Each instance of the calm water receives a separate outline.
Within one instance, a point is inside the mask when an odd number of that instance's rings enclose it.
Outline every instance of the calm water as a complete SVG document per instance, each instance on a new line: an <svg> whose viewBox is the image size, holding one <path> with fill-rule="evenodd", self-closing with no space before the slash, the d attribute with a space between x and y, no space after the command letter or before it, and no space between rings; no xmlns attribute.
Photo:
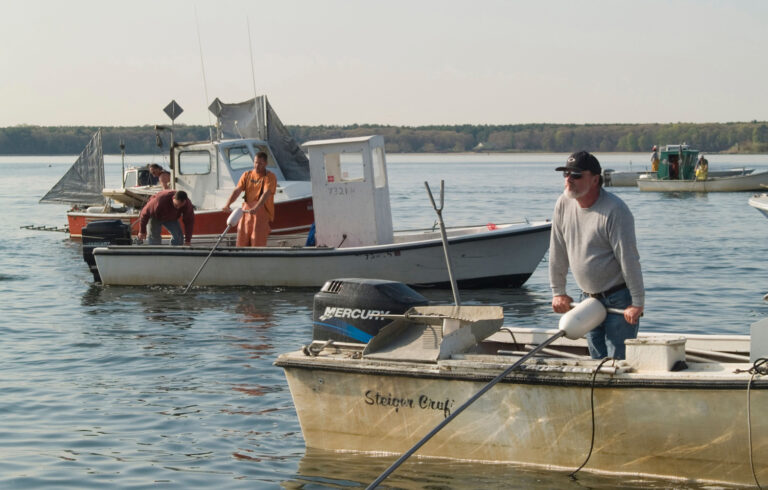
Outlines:
<svg viewBox="0 0 768 490"><path fill-rule="evenodd" d="M93 285L77 245L61 233L20 230L21 225L64 225L66 207L36 202L64 173L75 157L1 157L0 204L2 211L0 242L0 482L1 488L144 488L355 488L368 484L395 459L306 451L292 402L281 370L271 365L276 356L310 341L313 290L248 289L194 289L184 297L180 288L106 288ZM614 189L634 211L647 291L647 312L640 328L650 330L746 334L750 323L768 315L768 304L761 299L768 290L768 220L747 204L748 192L699 195L640 193L634 188ZM445 223L451 225L549 218L563 181L552 169L563 162L566 155L390 155L388 167L396 228L430 227L436 219L423 188L424 179L437 189L441 178L446 181ZM584 474L575 482L561 474L507 466L412 459L387 481L388 485L403 488L558 488L665 487L665 482L618 480ZM463 302L503 304L509 325L553 328L558 318L551 313L545 261L522 289L462 292ZM768 171L768 156L712 156L710 167L748 166ZM643 170L645 154L598 155L604 168ZM108 156L107 185L118 185L120 159ZM451 301L450 292L424 291L433 301Z"/></svg>

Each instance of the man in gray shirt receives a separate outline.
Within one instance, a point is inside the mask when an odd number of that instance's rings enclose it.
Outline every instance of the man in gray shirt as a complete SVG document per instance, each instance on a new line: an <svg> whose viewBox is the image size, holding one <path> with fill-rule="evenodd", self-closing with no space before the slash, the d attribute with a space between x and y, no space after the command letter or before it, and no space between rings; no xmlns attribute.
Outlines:
<svg viewBox="0 0 768 490"><path fill-rule="evenodd" d="M624 202L615 195L604 190L600 164L591 153L580 151L569 156L566 166L555 169L563 172L565 188L554 209L549 255L549 272L553 298L552 305L555 312L564 313L571 309L572 298L566 294L566 276L570 267L577 285L583 290L582 299L593 297L609 308L623 309L623 316L609 313L603 323L586 335L591 356L597 359L608 357L623 359L625 355L624 340L637 337L639 320L644 308L644 286L636 243L633 216Z"/></svg>

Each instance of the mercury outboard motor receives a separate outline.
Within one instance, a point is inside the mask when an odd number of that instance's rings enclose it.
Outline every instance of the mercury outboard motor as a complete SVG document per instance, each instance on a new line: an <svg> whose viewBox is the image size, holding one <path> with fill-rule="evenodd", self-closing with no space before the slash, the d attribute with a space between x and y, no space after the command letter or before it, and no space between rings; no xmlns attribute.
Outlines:
<svg viewBox="0 0 768 490"><path fill-rule="evenodd" d="M97 247L105 247L111 245L132 245L130 225L124 223L120 220L100 220L88 223L82 230L82 251L84 260L88 265L94 277L95 282L101 281L93 254L93 249Z"/></svg>
<svg viewBox="0 0 768 490"><path fill-rule="evenodd" d="M385 314L403 314L411 307L429 304L429 300L403 283L384 280L351 278L329 280L314 297L313 312L313 340L334 340L348 342L367 343L381 328L390 323L391 319L381 318Z"/></svg>

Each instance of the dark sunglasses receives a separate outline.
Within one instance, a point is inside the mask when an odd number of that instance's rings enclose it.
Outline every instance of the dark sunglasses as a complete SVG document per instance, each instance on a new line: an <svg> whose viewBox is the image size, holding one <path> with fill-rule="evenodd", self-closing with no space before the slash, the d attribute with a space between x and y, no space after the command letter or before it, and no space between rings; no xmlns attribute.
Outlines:
<svg viewBox="0 0 768 490"><path fill-rule="evenodd" d="M575 180L580 179L583 175L582 173L574 172L566 170L567 171L563 171L563 177L567 179L567 178L571 177Z"/></svg>

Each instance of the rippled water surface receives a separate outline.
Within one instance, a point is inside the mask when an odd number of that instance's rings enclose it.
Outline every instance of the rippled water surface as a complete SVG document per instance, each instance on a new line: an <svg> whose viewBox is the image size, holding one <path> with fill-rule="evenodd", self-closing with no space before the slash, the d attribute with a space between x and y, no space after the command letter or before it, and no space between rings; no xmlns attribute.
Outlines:
<svg viewBox="0 0 768 490"><path fill-rule="evenodd" d="M279 353L295 349L311 339L312 290L194 288L185 296L180 288L125 288L96 286L80 256L80 246L61 233L24 230L21 225L65 225L65 206L37 204L39 199L64 173L75 157L0 157L0 207L2 211L0 251L0 488L146 488L355 488L368 484L394 459L306 450L283 373L271 364ZM768 304L760 299L768 290L768 219L747 205L748 193L679 194L640 193L636 188L619 188L613 190L626 201L634 213L647 291L647 312L640 328L647 330L747 334L750 323L768 315ZM564 155L389 155L389 174L396 228L430 227L436 219L422 185L428 179L436 190L442 177L446 182L445 222L451 225L549 218L563 181L552 169L566 160ZM586 474L572 482L564 474L502 465L412 459L393 475L386 484L402 488L594 488L668 486L666 482L618 480ZM545 261L521 290L462 291L464 302L503 304L508 325L554 327L558 318L551 313ZM746 166L768 171L768 156L710 156L710 167ZM606 168L643 170L646 154L597 155ZM120 159L108 156L107 185L119 183ZM433 301L450 302L449 291L423 291Z"/></svg>

